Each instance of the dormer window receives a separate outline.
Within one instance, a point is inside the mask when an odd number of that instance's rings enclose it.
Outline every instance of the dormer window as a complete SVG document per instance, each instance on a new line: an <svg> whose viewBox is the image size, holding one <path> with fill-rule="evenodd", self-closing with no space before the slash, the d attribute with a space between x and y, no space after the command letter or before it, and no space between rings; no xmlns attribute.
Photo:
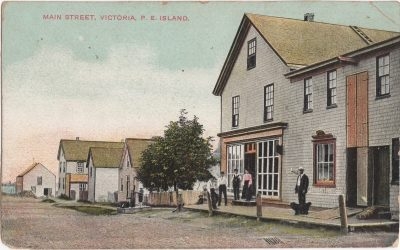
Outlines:
<svg viewBox="0 0 400 250"><path fill-rule="evenodd" d="M251 39L253 40L248 41L248 48L247 65L247 70L249 70L256 67L256 38Z"/></svg>

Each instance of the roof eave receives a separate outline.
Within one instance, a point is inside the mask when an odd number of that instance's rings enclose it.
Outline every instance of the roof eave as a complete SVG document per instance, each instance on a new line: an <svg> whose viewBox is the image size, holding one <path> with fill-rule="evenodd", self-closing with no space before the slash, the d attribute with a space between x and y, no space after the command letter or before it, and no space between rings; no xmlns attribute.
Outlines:
<svg viewBox="0 0 400 250"><path fill-rule="evenodd" d="M363 54L369 53L374 51L380 49L400 43L400 36L397 36L371 45L370 45L348 53L329 59L325 61L319 62L290 72L284 75L286 78L290 78L298 76L323 67L332 65L336 63L341 62L351 64L357 64L355 57L359 56Z"/></svg>
<svg viewBox="0 0 400 250"><path fill-rule="evenodd" d="M250 21L248 17L244 14L238 29L234 38L230 49L224 63L219 76L212 93L216 96L220 96L221 95L227 81L229 77L230 72L233 67L234 62L236 53L237 53L241 46L241 42L240 39L241 37L244 41L244 34L248 32L247 31L250 26Z"/></svg>

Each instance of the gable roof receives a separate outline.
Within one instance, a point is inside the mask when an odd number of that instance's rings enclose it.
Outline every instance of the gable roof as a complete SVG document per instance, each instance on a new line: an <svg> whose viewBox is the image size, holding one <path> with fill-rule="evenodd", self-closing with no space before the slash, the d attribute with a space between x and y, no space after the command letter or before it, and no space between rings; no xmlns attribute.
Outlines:
<svg viewBox="0 0 400 250"><path fill-rule="evenodd" d="M133 167L139 167L140 163L140 158L143 151L152 143L153 143L153 140L149 139L129 138L128 137L125 141L129 156L131 163Z"/></svg>
<svg viewBox="0 0 400 250"><path fill-rule="evenodd" d="M329 59L324 61L309 65L305 67L286 73L284 77L290 78L298 76L326 67L336 64L346 64L348 61L350 64L354 64L358 63L360 56L366 55L366 54L375 52L379 50L391 48L396 46L400 46L400 35L381 42L375 43L366 47L335 57Z"/></svg>
<svg viewBox="0 0 400 250"><path fill-rule="evenodd" d="M293 19L245 13L243 17L218 79L213 91L213 95L221 95L243 43L249 29L252 25L270 46L286 66L296 69L356 50L374 43L382 41L399 35L400 33L396 32L362 28L354 26L349 26Z"/></svg>
<svg viewBox="0 0 400 250"><path fill-rule="evenodd" d="M40 163L34 163L27 168L20 174L16 177L22 177L24 176L32 170L37 167L41 167L40 166L42 167L55 176L56 175L52 172L50 170Z"/></svg>
<svg viewBox="0 0 400 250"><path fill-rule="evenodd" d="M123 147L124 142L117 142L95 141L72 140L69 140L61 139L60 141L57 159L58 159L59 161L60 157L61 150L63 150L65 159L68 161L86 161L88 156L89 149L92 147L116 148L120 148Z"/></svg>
<svg viewBox="0 0 400 250"><path fill-rule="evenodd" d="M122 146L118 148L111 148L95 147L91 147L89 151L89 155L92 159L93 165L96 168L117 168L119 167L123 151L123 147Z"/></svg>

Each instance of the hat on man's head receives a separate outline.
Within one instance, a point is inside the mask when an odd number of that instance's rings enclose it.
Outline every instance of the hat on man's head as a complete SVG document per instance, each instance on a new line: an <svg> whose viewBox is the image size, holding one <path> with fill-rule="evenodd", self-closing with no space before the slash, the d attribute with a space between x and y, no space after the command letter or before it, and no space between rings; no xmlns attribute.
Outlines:
<svg viewBox="0 0 400 250"><path fill-rule="evenodd" d="M303 167L299 167L298 170L304 170L304 168Z"/></svg>

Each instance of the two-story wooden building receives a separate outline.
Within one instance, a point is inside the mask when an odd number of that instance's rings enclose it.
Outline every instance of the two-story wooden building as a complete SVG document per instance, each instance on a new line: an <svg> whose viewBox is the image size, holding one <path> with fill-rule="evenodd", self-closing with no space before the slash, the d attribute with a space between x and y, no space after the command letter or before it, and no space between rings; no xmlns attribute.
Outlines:
<svg viewBox="0 0 400 250"><path fill-rule="evenodd" d="M65 195L76 200L84 200L87 196L88 173L87 162L89 150L92 147L115 148L119 148L123 147L123 142L92 141L80 140L78 136L75 140L60 139L60 140L57 158L59 162L58 179L58 195Z"/></svg>
<svg viewBox="0 0 400 250"><path fill-rule="evenodd" d="M314 206L329 207L337 206L337 196L345 193L349 203L364 206L378 204L387 205L398 211L398 204L394 200L398 193L398 145L400 117L398 96L399 84L399 56L397 39L400 34L395 32L316 22L308 14L301 20L250 14L245 13L213 91L221 100L221 170L228 173L229 191L232 187L231 176L236 167L241 174L246 167L253 176L256 190L264 199L285 202L296 201L294 187L297 176L294 172L301 166L305 168L305 172L310 178L310 188L307 198ZM385 201L381 201L377 196L385 188ZM388 168L384 170L378 167L382 158ZM376 175L386 175L381 179ZM385 114L391 114L386 120ZM387 176L393 178L390 183ZM397 170L397 183L395 174Z"/></svg>

